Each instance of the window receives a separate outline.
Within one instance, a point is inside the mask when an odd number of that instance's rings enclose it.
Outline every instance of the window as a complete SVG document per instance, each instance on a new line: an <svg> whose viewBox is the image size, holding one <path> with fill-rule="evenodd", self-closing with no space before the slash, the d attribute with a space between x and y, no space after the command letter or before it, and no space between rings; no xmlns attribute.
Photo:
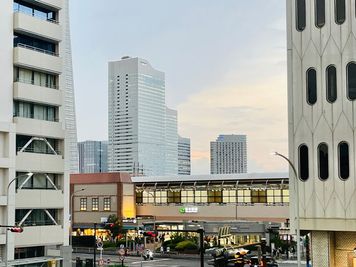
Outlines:
<svg viewBox="0 0 356 267"><path fill-rule="evenodd" d="M98 211L99 209L99 199L97 198L92 198L92 211Z"/></svg>
<svg viewBox="0 0 356 267"><path fill-rule="evenodd" d="M143 203L154 203L155 198L154 197L154 191L149 191L145 190L144 192L143 190Z"/></svg>
<svg viewBox="0 0 356 267"><path fill-rule="evenodd" d="M195 203L207 203L208 199L207 198L207 191L205 190L196 190L195 193Z"/></svg>
<svg viewBox="0 0 356 267"><path fill-rule="evenodd" d="M181 193L182 203L194 203L194 191L192 190L182 190Z"/></svg>
<svg viewBox="0 0 356 267"><path fill-rule="evenodd" d="M251 203L251 190L249 189L239 189L237 193L238 195L238 203Z"/></svg>
<svg viewBox="0 0 356 267"><path fill-rule="evenodd" d="M339 174L340 178L344 179L348 179L349 177L349 147L347 143L345 142L341 142L338 146L339 165Z"/></svg>
<svg viewBox="0 0 356 267"><path fill-rule="evenodd" d="M168 191L168 195L167 202L170 203L177 203L177 204L181 203L181 192L179 191Z"/></svg>
<svg viewBox="0 0 356 267"><path fill-rule="evenodd" d="M351 100L355 100L356 98L356 63L352 62L347 65L347 90L348 98Z"/></svg>
<svg viewBox="0 0 356 267"><path fill-rule="evenodd" d="M262 189L260 190L256 189L251 191L252 195L252 203L267 203L267 194L266 190Z"/></svg>
<svg viewBox="0 0 356 267"><path fill-rule="evenodd" d="M208 190L208 203L222 203L222 191L220 190Z"/></svg>
<svg viewBox="0 0 356 267"><path fill-rule="evenodd" d="M323 143L320 143L318 147L318 155L319 175L320 179L325 180L329 177L329 173L328 154L328 148L327 144Z"/></svg>
<svg viewBox="0 0 356 267"><path fill-rule="evenodd" d="M30 176L26 173L21 173L17 172L15 176L19 178L16 181L16 188L19 188L21 185L21 189L38 189L53 190L56 188L52 185L55 185L58 189L57 182L57 175L53 174L37 173L35 173Z"/></svg>
<svg viewBox="0 0 356 267"><path fill-rule="evenodd" d="M57 121L57 110L58 108L53 106L36 104L27 102L19 101L14 101L14 117L20 117L36 119L40 120L53 121Z"/></svg>
<svg viewBox="0 0 356 267"><path fill-rule="evenodd" d="M80 198L80 211L86 211L87 209L87 199L85 198Z"/></svg>
<svg viewBox="0 0 356 267"><path fill-rule="evenodd" d="M305 0L296 0L296 27L298 31L302 31L305 29L306 23L306 5Z"/></svg>
<svg viewBox="0 0 356 267"><path fill-rule="evenodd" d="M37 71L18 67L14 67L14 82L18 82L31 84L33 85L45 87L54 89L58 89L57 82L57 75L50 74Z"/></svg>
<svg viewBox="0 0 356 267"><path fill-rule="evenodd" d="M331 65L327 67L326 72L326 89L327 101L329 101L331 103L335 102L337 98L337 78L336 67L332 65Z"/></svg>
<svg viewBox="0 0 356 267"><path fill-rule="evenodd" d="M232 190L233 189L228 190L228 189L223 191L223 202L226 203L236 203L236 198L237 194L236 193L236 189Z"/></svg>
<svg viewBox="0 0 356 267"><path fill-rule="evenodd" d="M21 46L26 48L28 47L37 51L55 56L58 56L56 52L57 45L54 43L42 40L34 37L30 37L22 34L15 33L14 36L14 47L16 47Z"/></svg>
<svg viewBox="0 0 356 267"><path fill-rule="evenodd" d="M311 105L315 104L317 100L317 83L316 74L316 70L312 68L311 68L307 70L307 76L306 74L307 80L306 79L307 84L307 102Z"/></svg>
<svg viewBox="0 0 356 267"><path fill-rule="evenodd" d="M143 192L141 191L136 191L136 203L138 204L142 204L143 202Z"/></svg>
<svg viewBox="0 0 356 267"><path fill-rule="evenodd" d="M316 20L315 22L316 26L320 28L324 26L325 24L325 0L315 0L315 16Z"/></svg>
<svg viewBox="0 0 356 267"><path fill-rule="evenodd" d="M104 211L110 211L111 209L111 199L109 196L108 198L104 198Z"/></svg>
<svg viewBox="0 0 356 267"><path fill-rule="evenodd" d="M20 12L35 17L39 19L46 20L52 22L57 22L56 19L57 13L51 10L33 5L24 1L16 1L18 0L14 1L13 8L14 12Z"/></svg>
<svg viewBox="0 0 356 267"><path fill-rule="evenodd" d="M159 190L155 191L155 203L164 204L162 203L167 203L167 191L163 190Z"/></svg>
<svg viewBox="0 0 356 267"><path fill-rule="evenodd" d="M346 18L346 5L345 0L335 0L335 22L338 24L343 24Z"/></svg>
<svg viewBox="0 0 356 267"><path fill-rule="evenodd" d="M308 179L309 177L309 162L308 151L308 147L305 145L301 145L299 148L299 178L304 181Z"/></svg>

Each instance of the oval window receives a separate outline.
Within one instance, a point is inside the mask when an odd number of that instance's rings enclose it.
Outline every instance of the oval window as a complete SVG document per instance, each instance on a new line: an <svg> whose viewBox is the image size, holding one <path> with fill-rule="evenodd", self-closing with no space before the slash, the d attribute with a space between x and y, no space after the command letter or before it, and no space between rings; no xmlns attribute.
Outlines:
<svg viewBox="0 0 356 267"><path fill-rule="evenodd" d="M326 72L326 89L327 100L332 103L336 101L337 97L337 78L336 67L332 65L331 65L327 67Z"/></svg>
<svg viewBox="0 0 356 267"><path fill-rule="evenodd" d="M306 5L305 0L296 0L296 27L298 31L302 31L305 29L306 23Z"/></svg>
<svg viewBox="0 0 356 267"><path fill-rule="evenodd" d="M340 178L344 179L348 179L349 177L349 147L347 143L345 142L341 142L338 146L339 165L339 174Z"/></svg>
<svg viewBox="0 0 356 267"><path fill-rule="evenodd" d="M328 154L328 147L326 143L321 143L318 147L318 159L319 171L319 175L320 179L325 180L329 177L329 173Z"/></svg>
<svg viewBox="0 0 356 267"><path fill-rule="evenodd" d="M309 162L308 147L304 144L299 147L299 178L304 181L306 181L309 177Z"/></svg>
<svg viewBox="0 0 356 267"><path fill-rule="evenodd" d="M306 80L307 84L306 83L307 89L307 102L311 105L315 104L317 100L317 85L316 70L312 68L311 68L307 70Z"/></svg>

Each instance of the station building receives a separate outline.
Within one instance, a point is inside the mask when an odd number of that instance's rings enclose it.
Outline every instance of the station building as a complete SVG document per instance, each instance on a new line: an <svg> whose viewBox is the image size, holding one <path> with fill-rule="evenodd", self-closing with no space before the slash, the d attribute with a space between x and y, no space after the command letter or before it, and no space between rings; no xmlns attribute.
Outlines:
<svg viewBox="0 0 356 267"><path fill-rule="evenodd" d="M115 214L122 222L124 227L133 238L139 229L157 229L164 230L193 229L198 226L203 227L212 238L217 235L222 227L229 227L232 235L229 240L219 240L224 243L256 243L270 228L285 222L289 215L289 198L288 177L287 173L257 173L210 175L147 176L130 177L128 173L96 173L92 174L76 174L71 176L73 235L93 235L93 223L104 222L110 214ZM105 229L99 229L97 234L105 237Z"/></svg>

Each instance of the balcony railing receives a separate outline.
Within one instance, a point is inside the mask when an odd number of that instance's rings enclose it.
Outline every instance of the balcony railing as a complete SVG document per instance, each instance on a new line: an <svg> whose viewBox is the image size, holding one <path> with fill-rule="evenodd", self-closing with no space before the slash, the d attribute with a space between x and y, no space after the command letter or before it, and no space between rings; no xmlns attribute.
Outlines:
<svg viewBox="0 0 356 267"><path fill-rule="evenodd" d="M56 24L60 24L59 23L58 21L54 19L48 18L46 16L42 15L44 16L39 15L41 14L35 13L31 10L32 11L28 10L22 9L19 7L14 7L14 13L22 13L36 18L41 20Z"/></svg>
<svg viewBox="0 0 356 267"><path fill-rule="evenodd" d="M60 54L51 51L39 48L24 44L20 43L18 43L14 45L16 46L14 47L20 47L32 50L38 52L58 57L59 55Z"/></svg>
<svg viewBox="0 0 356 267"><path fill-rule="evenodd" d="M45 121L54 122L59 122L59 119L57 118L47 119L39 118L35 117L33 113L28 114L25 116L21 114L19 114L15 112L13 115L13 117L17 117L31 119L41 120Z"/></svg>
<svg viewBox="0 0 356 267"><path fill-rule="evenodd" d="M53 151L47 148L38 148L28 147L23 151L22 152L34 153L41 154L51 155L55 155L55 153L53 153ZM61 155L61 151L57 150L55 150L57 154L57 155ZM17 147L17 152L19 152L22 148L23 147Z"/></svg>
<svg viewBox="0 0 356 267"><path fill-rule="evenodd" d="M43 83L37 82L31 79L17 78L16 77L15 82L17 82L24 83L38 86L54 89L59 89L59 86L57 85L47 83Z"/></svg>
<svg viewBox="0 0 356 267"><path fill-rule="evenodd" d="M38 220L40 221L34 220L36 221L26 220L27 221L23 222L21 226L25 227L38 226L48 226L55 225L53 221L49 220L43 220L45 221ZM59 224L61 223L57 220L56 219L58 225ZM20 222L17 222L14 224L18 224Z"/></svg>

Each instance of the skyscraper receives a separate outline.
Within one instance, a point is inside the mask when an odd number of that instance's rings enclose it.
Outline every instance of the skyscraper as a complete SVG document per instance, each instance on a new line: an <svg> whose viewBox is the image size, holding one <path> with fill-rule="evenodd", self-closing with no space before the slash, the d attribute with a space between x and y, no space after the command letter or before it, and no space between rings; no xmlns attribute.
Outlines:
<svg viewBox="0 0 356 267"><path fill-rule="evenodd" d="M247 173L247 152L246 135L219 135L215 142L210 143L211 170L211 174L220 174L243 173Z"/></svg>
<svg viewBox="0 0 356 267"><path fill-rule="evenodd" d="M149 175L163 175L170 171L169 162L178 160L168 157L170 147L169 142L173 142L174 119L171 111L166 113L165 98L165 77L163 72L154 69L147 60L137 58L123 57L120 61L109 62L109 141L108 149L109 153L109 171L135 173ZM167 145L166 139L170 140ZM166 124L168 130L166 133Z"/></svg>
<svg viewBox="0 0 356 267"><path fill-rule="evenodd" d="M79 173L96 173L107 172L108 168L107 163L108 153L107 149L108 143L107 141L86 141L78 143L79 159Z"/></svg>
<svg viewBox="0 0 356 267"><path fill-rule="evenodd" d="M177 175L178 173L178 145L177 122L177 111L166 107L165 132L165 175Z"/></svg>
<svg viewBox="0 0 356 267"><path fill-rule="evenodd" d="M181 175L190 175L191 171L191 154L190 139L179 136L178 139L178 174Z"/></svg>
<svg viewBox="0 0 356 267"><path fill-rule="evenodd" d="M2 196L6 196L0 206L0 224L25 226L23 232L15 235L3 228L0 249L2 261L18 259L17 264L30 264L35 262L48 261L43 256L48 256L57 261L62 261L64 266L71 266L69 242L69 173L73 155L68 147L74 140L75 125L69 126L65 121L70 118L75 123L73 91L70 48L68 8L68 1L62 0L24 1L20 0L2 0L0 4L0 37L1 41L0 60L2 71L0 82L0 160L0 191ZM68 131L69 127L74 134L69 138Z"/></svg>
<svg viewBox="0 0 356 267"><path fill-rule="evenodd" d="M355 117L356 82L356 34L355 1L336 0L319 0L315 1L297 0L287 0L288 68L289 158L294 165L297 173L297 179L294 173L290 171L290 187L298 190L291 190L291 216L294 229L300 222L300 229L304 232L309 232L311 237L312 261L314 267L355 266L356 214L355 159L356 122Z"/></svg>

